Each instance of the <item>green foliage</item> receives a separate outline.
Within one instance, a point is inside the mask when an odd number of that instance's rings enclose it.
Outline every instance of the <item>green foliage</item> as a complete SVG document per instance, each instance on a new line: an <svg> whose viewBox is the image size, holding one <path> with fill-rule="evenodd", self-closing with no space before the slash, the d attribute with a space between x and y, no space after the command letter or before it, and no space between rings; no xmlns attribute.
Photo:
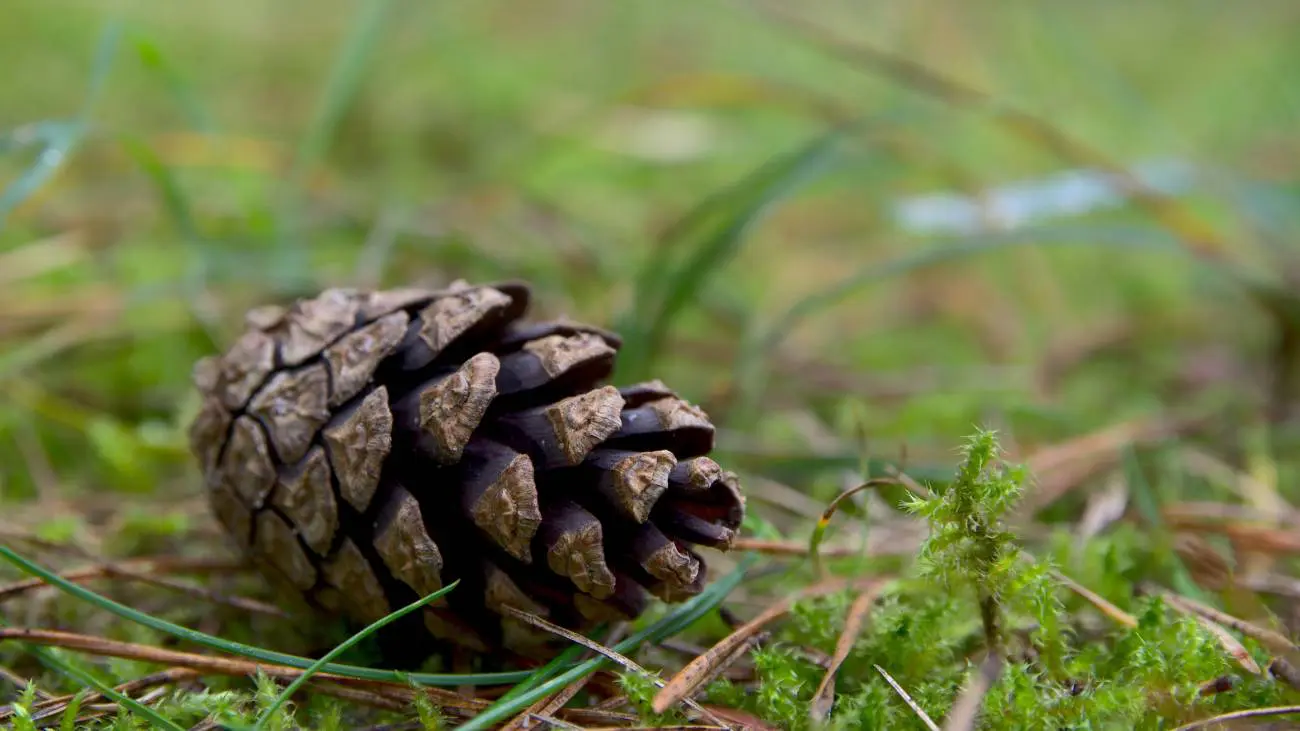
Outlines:
<svg viewBox="0 0 1300 731"><path fill-rule="evenodd" d="M924 729L923 724L876 671L876 664L888 672L933 719L941 722L974 671L969 659L988 647L981 604L992 598L1004 651L1011 659L984 699L981 730L1156 729L1174 719L1184 721L1233 710L1297 701L1300 693L1271 678L1246 675L1235 666L1217 639L1196 620L1174 613L1158 599L1132 599L1132 575L1150 555L1137 534L1125 529L1079 547L1059 539L1052 542L1051 562L1030 560L1002 521L1026 482L1023 470L1003 464L995 434L981 430L967 441L955 479L928 498L914 498L907 506L930 521L931 532L906 580L894 583L877 602L838 675L838 698L826 729ZM812 729L806 708L822 671L797 650L804 646L829 655L840 638L852 593L844 592L797 603L775 641L752 654L760 685L756 692L723 680L709 686L709 700L750 711L784 729ZM1052 572L1056 561L1072 566L1137 613L1139 625L1131 630L1080 625L1078 607L1067 602ZM1235 679L1228 692L1201 694L1202 685L1224 676ZM1267 654L1255 649L1257 663L1267 665Z"/></svg>
<svg viewBox="0 0 1300 731"><path fill-rule="evenodd" d="M905 48L908 58L990 92L988 107L936 102L932 87L850 51L842 54L726 3L585 4L581 10L488 0L449 11L440 4L318 0L192 5L161 15L148 3L76 6L18 0L0 27L0 67L16 70L1 88L0 185L0 523L6 550L37 556L7 536L41 539L40 567L63 557L214 554L184 431L198 404L188 378L193 361L227 342L245 307L333 286L530 278L539 308L620 328L627 339L618 378L662 378L723 423L717 456L752 488L744 536L803 544L846 475L877 477L896 461L936 493L905 505L933 529L920 555L825 560L840 576L897 570L838 672L829 729L923 728L875 667L880 666L940 723L992 640L1011 660L985 699L984 729L1154 729L1228 710L1297 702L1297 693L1272 678L1244 673L1204 628L1136 590L1147 582L1218 605L1240 598L1202 586L1175 553L1161 512L1173 501L1300 503L1297 432L1268 413L1296 395L1260 393L1255 384L1286 381L1284 344L1295 340L1294 276L1300 227L1294 136L1296 48L1291 10L1258 4L1245 13L1147 3L1124 16L1082 2L1045 13L1030 1L974 10L956 0L799 10L858 44ZM304 628L121 582L55 598L5 602L5 617L149 644L182 642L300 668L348 635L341 627ZM991 431L971 437L955 470L947 448L968 424L995 422L1029 452L1122 422L1203 413L1216 428L1168 445L1126 447L1100 479L1120 479L1131 495L1127 517L1082 540L1073 522L1093 506L1092 480L1037 514L1036 531L1015 536L1004 521L1028 482L1001 458ZM1118 194L1108 210L1005 221L993 186L1013 183L1031 199L1080 160L1005 125L1029 109L1123 169L1170 157L1197 170L1189 188L1173 190L1164 214ZM757 686L714 681L706 696L793 731L814 727L806 708L823 670L810 658L835 650L853 594L802 601L753 657ZM426 729L450 726L425 697L396 719L308 693L275 710L276 685L214 678L208 691L174 691L143 711L126 708L90 728L193 727L206 719L326 729L417 719ZM13 728L29 729L35 685L56 694L131 681L157 668L6 641L0 663L37 680L0 698ZM445 686L518 682L484 717L500 719L598 666L575 649L540 669L460 675L435 667L410 679ZM947 234L907 226L897 214L915 195L965 193L990 225ZM713 612L724 591L678 613L659 608L640 623L642 640L682 633L705 645L727 630ZM807 583L809 563L762 558L745 600L781 595ZM901 520L898 492L883 490L835 519L824 546L842 529ZM1055 568L1140 619L1126 631L1053 579ZM408 677L356 661L324 670L400 682ZM1185 446L1228 467L1208 477L1185 458ZM643 714L652 692L643 676L623 680ZM260 595L265 586L219 578L217 591ZM1231 689L1199 696L1202 684L1231 677ZM79 705L46 722L72 728ZM1261 667L1270 655L1246 639Z"/></svg>
<svg viewBox="0 0 1300 731"><path fill-rule="evenodd" d="M414 704L417 718L424 731L442 731L447 728L447 721L439 708L435 706L427 694L417 691Z"/></svg>

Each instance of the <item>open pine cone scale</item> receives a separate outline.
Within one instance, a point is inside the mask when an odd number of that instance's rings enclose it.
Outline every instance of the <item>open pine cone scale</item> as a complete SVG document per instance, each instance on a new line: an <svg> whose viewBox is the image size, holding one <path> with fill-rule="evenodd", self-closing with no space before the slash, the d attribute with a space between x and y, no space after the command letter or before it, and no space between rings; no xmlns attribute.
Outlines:
<svg viewBox="0 0 1300 731"><path fill-rule="evenodd" d="M548 639L502 611L507 604L579 631L608 620L636 618L653 597L676 603L703 590L705 563L693 546L729 549L744 516L744 500L735 477L709 458L715 431L707 416L658 381L621 388L605 385L622 341L613 333L569 321L525 322L529 291L519 283L473 286L459 282L442 291L411 289L370 292L334 289L286 308L270 306L248 312L245 331L224 354L203 359L193 373L204 402L190 429L191 447L203 471L212 512L240 549L271 579L315 607L367 624L458 579L457 589L389 632L405 652L423 653L432 637L482 652L504 648L535 655Z"/></svg>

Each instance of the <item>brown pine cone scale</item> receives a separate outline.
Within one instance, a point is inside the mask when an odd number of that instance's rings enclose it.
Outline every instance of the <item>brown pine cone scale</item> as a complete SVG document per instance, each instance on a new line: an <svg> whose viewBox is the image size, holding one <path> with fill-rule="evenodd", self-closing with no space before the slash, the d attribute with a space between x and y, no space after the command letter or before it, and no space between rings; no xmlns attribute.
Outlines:
<svg viewBox="0 0 1300 731"><path fill-rule="evenodd" d="M505 606L523 609L575 630L640 615L653 598L677 603L703 590L707 568L694 546L728 550L744 517L744 500L735 477L709 458L715 431L707 416L658 381L621 388L605 385L621 342L613 333L574 322L523 322L530 292L520 283L474 286L459 282L442 291L406 289L371 292L333 289L287 307L265 306L246 313L246 330L224 354L199 361L193 379L204 400L190 430L191 447L203 472L212 513L241 550L290 597L300 597L309 606L367 624L458 579L456 591L388 629L387 641L412 658L428 652L436 639L478 651L544 652L548 639L505 612Z"/></svg>

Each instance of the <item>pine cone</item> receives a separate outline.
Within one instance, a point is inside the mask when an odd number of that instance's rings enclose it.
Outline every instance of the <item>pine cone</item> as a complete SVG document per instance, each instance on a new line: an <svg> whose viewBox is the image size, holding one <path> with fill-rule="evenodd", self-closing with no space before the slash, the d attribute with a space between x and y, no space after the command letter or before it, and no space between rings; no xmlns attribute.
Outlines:
<svg viewBox="0 0 1300 731"><path fill-rule="evenodd" d="M223 356L202 359L193 372L204 403L190 430L191 447L204 473L211 509L241 550L272 580L316 608L367 624L458 579L457 589L389 631L405 650L425 655L440 640L485 653L505 648L530 655L545 651L546 638L500 610L507 604L579 631L609 620L636 618L653 597L678 602L703 590L706 566L691 544L728 549L744 515L737 479L709 458L715 430L705 414L656 381L620 389L600 384L611 372L620 338L597 328L565 321L531 323L521 320L530 299L525 285L470 286L459 281L444 291L409 289L372 292L332 289L286 308L270 306L248 312L245 332Z"/></svg>

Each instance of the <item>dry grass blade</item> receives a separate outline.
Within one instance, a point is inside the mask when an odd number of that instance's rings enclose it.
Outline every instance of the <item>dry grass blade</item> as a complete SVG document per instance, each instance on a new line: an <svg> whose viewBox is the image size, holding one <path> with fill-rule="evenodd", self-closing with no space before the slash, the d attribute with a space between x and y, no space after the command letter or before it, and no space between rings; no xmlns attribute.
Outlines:
<svg viewBox="0 0 1300 731"><path fill-rule="evenodd" d="M168 578L131 571L109 566L106 571L105 577L126 579L166 589L190 596L194 598L250 612L281 618L289 618L289 614L282 609L271 604L247 597L226 595L208 588Z"/></svg>
<svg viewBox="0 0 1300 731"><path fill-rule="evenodd" d="M549 698L542 698L526 709L500 729L500 731L524 731L527 727L529 719L540 716L553 716L561 710L574 696L591 682L595 674L583 676L561 689ZM622 629L618 628L608 634L603 643L607 646L614 644L621 638ZM585 660L589 653L579 659Z"/></svg>
<svg viewBox="0 0 1300 731"><path fill-rule="evenodd" d="M328 682L321 682L315 677L306 684L311 690L343 700L365 705L374 708L398 712L409 711L413 701L413 690L408 698L399 698L367 688L351 687Z"/></svg>
<svg viewBox="0 0 1300 731"><path fill-rule="evenodd" d="M1057 571L1053 571L1054 578L1091 603L1101 612L1123 626L1130 628L1135 628L1139 625L1137 619L1104 598Z"/></svg>
<svg viewBox="0 0 1300 731"><path fill-rule="evenodd" d="M737 709L715 706L706 706L717 716L726 720L736 728L742 731L785 731L775 726L771 725L754 715Z"/></svg>
<svg viewBox="0 0 1300 731"><path fill-rule="evenodd" d="M768 624L787 613L797 600L833 593L855 585L847 580L835 579L804 588L770 606L750 621L735 630L689 663L670 679L654 698L652 708L655 713L662 713L695 691L712 673L717 664L730 656L751 637ZM858 581L864 589L880 580Z"/></svg>
<svg viewBox="0 0 1300 731"><path fill-rule="evenodd" d="M996 682L1003 669L1002 659L996 655L989 655L981 664L977 671L948 714L942 731L970 731L975 728L983 699L991 686Z"/></svg>
<svg viewBox="0 0 1300 731"><path fill-rule="evenodd" d="M1254 660L1241 642L1234 637L1224 628L1218 624L1204 617L1194 615L1199 623L1215 636L1228 654L1245 670L1251 674L1262 675L1263 671Z"/></svg>
<svg viewBox="0 0 1300 731"><path fill-rule="evenodd" d="M1275 657L1270 663L1268 670L1272 676L1282 680L1295 689L1300 690L1300 670L1283 658Z"/></svg>
<svg viewBox="0 0 1300 731"><path fill-rule="evenodd" d="M532 614L507 605L502 607L505 613L519 620L583 646L608 658L628 669L649 679L662 689L664 684L658 677L652 674L633 660L618 652L581 635L553 624ZM710 722L721 726L725 725L692 699L687 698L682 701L691 709Z"/></svg>
<svg viewBox="0 0 1300 731"><path fill-rule="evenodd" d="M1098 535L1108 526L1122 518L1127 508L1129 500L1128 485L1121 475L1113 474L1107 481L1105 486L1102 490L1090 494L1082 517L1077 524L1076 533L1077 545L1082 545L1092 538Z"/></svg>
<svg viewBox="0 0 1300 731"><path fill-rule="evenodd" d="M917 716L927 727L931 731L940 731L939 727L934 722L926 713L895 680L892 676L879 665L872 665L883 677L886 681Z"/></svg>
<svg viewBox="0 0 1300 731"><path fill-rule="evenodd" d="M1173 731L1192 731L1196 729L1208 728L1232 721L1292 714L1300 714L1300 705L1265 707L1233 712L1195 721L1178 727Z"/></svg>
<svg viewBox="0 0 1300 731"><path fill-rule="evenodd" d="M1186 427L1168 419L1141 419L1113 425L1036 451L1026 461L1027 469L1036 476L1034 488L1027 491L1016 511L1017 519L1026 519L1060 499L1088 479L1114 468L1119 462L1125 448L1160 441L1180 432Z"/></svg>
<svg viewBox="0 0 1300 731"><path fill-rule="evenodd" d="M580 678L562 689L553 696L539 700L500 729L500 731L523 731L528 728L531 720L554 715L561 708L589 683L593 675L589 675Z"/></svg>
<svg viewBox="0 0 1300 731"><path fill-rule="evenodd" d="M756 647L770 639L770 633L761 632L752 636L735 648L732 652L716 663L702 679L697 687L706 687L725 673Z"/></svg>
<svg viewBox="0 0 1300 731"><path fill-rule="evenodd" d="M302 670L285 666L231 658L203 655L67 632L52 630L0 627L0 641L13 640L58 647L84 653L188 668L204 674L239 676L252 676L260 672L274 679L292 681L302 674ZM435 688L423 688L436 703L445 707L473 711L481 710L489 705L487 701L465 697L453 692ZM386 688L410 698L410 687L385 682L361 680L328 673L318 673L313 677L346 685L377 690Z"/></svg>
<svg viewBox="0 0 1300 731"><path fill-rule="evenodd" d="M29 679L22 676L7 667L0 666L0 679L7 681L16 688L21 689L25 688L29 684ZM48 700L52 698L51 694L37 688L35 692L36 697L43 701Z"/></svg>
<svg viewBox="0 0 1300 731"><path fill-rule="evenodd" d="M834 703L834 684L836 675L840 667L851 651L877 595L876 589L872 588L860 592L851 605L846 615L844 627L836 644L835 650L828 667L815 693L810 706L810 717L814 722L824 720L829 715Z"/></svg>
<svg viewBox="0 0 1300 731"><path fill-rule="evenodd" d="M586 727L581 731L729 731L731 727L726 726L700 725L671 725L669 726L636 726L630 727L626 726L608 727Z"/></svg>
<svg viewBox="0 0 1300 731"><path fill-rule="evenodd" d="M80 584L117 575L134 580L138 576L148 575L153 582L161 574L199 574L222 573L246 570L247 566L242 562L229 559L157 557L127 560L114 565L106 564L70 571L60 575L68 581ZM0 587L0 602L4 602L22 594L48 585L43 579L34 578L14 582Z"/></svg>
<svg viewBox="0 0 1300 731"><path fill-rule="evenodd" d="M809 547L806 542L770 539L744 538L736 538L733 544L733 550L739 550L752 551L767 555L809 556ZM820 556L834 558L852 557L861 554L860 548L848 546L822 546L817 549Z"/></svg>
<svg viewBox="0 0 1300 731"><path fill-rule="evenodd" d="M1289 638L1277 632L1240 619L1195 600L1165 591L1161 593L1166 602L1178 609L1194 614L1240 632L1258 641L1272 652L1285 655L1293 654L1300 650Z"/></svg>
<svg viewBox="0 0 1300 731"><path fill-rule="evenodd" d="M123 683L114 688L121 694L133 694L159 686L169 685L199 677L199 672L190 668L175 667ZM34 719L45 718L62 713L75 696L68 695L55 698L50 698L33 706ZM103 693L93 692L82 698L83 707L103 699Z"/></svg>

